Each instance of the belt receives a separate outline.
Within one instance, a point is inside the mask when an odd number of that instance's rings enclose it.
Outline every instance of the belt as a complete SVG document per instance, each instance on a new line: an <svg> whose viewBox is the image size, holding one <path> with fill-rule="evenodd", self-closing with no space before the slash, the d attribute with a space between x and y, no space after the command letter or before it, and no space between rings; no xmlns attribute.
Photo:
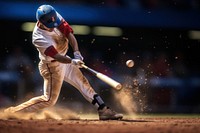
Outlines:
<svg viewBox="0 0 200 133"><path fill-rule="evenodd" d="M51 60L51 62L56 62L58 60Z"/></svg>

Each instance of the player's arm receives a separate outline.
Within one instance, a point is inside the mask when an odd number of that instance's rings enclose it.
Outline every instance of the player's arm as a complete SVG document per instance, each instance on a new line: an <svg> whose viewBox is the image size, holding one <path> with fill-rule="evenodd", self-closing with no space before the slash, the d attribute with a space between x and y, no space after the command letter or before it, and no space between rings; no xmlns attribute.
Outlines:
<svg viewBox="0 0 200 133"><path fill-rule="evenodd" d="M70 57L61 55L58 53L56 55L55 54L53 58L58 61L62 63L66 63L65 64L73 62L72 61L72 59Z"/></svg>
<svg viewBox="0 0 200 133"><path fill-rule="evenodd" d="M79 51L79 49L77 41L74 35L70 32L67 37L69 41L70 45L75 53L76 50L77 51Z"/></svg>
<svg viewBox="0 0 200 133"><path fill-rule="evenodd" d="M67 64L67 63L71 63L75 65L82 66L80 65L85 63L78 59L72 59L68 56L64 56L58 53L56 49L55 50L54 46L50 46L44 51L46 52L44 52L46 56L49 56L55 59L56 61Z"/></svg>
<svg viewBox="0 0 200 133"><path fill-rule="evenodd" d="M60 31L60 32L64 34L67 39L68 39L71 46L74 52L75 51L79 51L78 44L76 39L73 34L73 30L69 24L63 19L62 18L62 22L58 27L58 28Z"/></svg>
<svg viewBox="0 0 200 133"><path fill-rule="evenodd" d="M63 56L58 53L56 55L55 54L53 58L58 61L62 63L67 63L65 64L70 63L74 64L72 65L78 65L76 66L83 67L81 65L85 63L81 60L77 59L72 59L68 56Z"/></svg>
<svg viewBox="0 0 200 133"><path fill-rule="evenodd" d="M60 55L53 45L52 45L47 48L46 49L44 52L45 55L48 56L49 56L53 58L57 61L61 62L62 63L71 63L71 58L66 56Z"/></svg>
<svg viewBox="0 0 200 133"><path fill-rule="evenodd" d="M74 58L78 59L83 60L83 58L79 50L78 43L73 33L73 30L67 22L63 19L62 22L58 27L58 29L66 36L69 41L70 45L72 48L74 52Z"/></svg>
<svg viewBox="0 0 200 133"><path fill-rule="evenodd" d="M83 57L80 52L79 49L77 41L73 33L69 33L68 37L67 37L74 52L73 55L74 53L74 58L78 59L83 60Z"/></svg>

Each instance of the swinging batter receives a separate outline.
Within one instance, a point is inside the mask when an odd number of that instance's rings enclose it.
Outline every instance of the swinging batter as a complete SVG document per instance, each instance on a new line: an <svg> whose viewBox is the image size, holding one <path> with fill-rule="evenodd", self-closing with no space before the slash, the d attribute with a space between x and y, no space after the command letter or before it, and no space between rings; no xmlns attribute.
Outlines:
<svg viewBox="0 0 200 133"><path fill-rule="evenodd" d="M44 92L42 96L35 97L15 107L11 107L5 110L5 112L17 112L21 111L26 112L32 112L46 107L53 106L56 102L59 96L59 95L63 81L65 81L69 83L79 90L86 100L96 106L98 111L100 120L111 120L122 119L123 115L115 112L110 109L105 104L101 97L96 93L80 70L82 64L84 64L82 54L81 56L76 38L73 34L73 30L70 26L58 12L50 5L42 5L37 9L36 14L37 22L33 31L32 36L32 41L39 53L39 57L40 61L38 66L40 73L44 80L44 84L43 88ZM69 43L74 52L74 59L66 55L69 47L68 45Z"/></svg>

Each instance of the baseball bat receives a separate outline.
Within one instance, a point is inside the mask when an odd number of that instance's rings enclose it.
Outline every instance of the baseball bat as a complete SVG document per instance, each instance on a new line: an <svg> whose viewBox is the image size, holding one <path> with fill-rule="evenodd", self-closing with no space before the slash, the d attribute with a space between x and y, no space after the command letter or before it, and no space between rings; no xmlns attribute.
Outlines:
<svg viewBox="0 0 200 133"><path fill-rule="evenodd" d="M107 76L106 75L96 71L93 69L83 64L82 63L82 67L89 71L90 72L98 78L106 83L117 90L120 90L122 87L122 85L118 82L111 78Z"/></svg>

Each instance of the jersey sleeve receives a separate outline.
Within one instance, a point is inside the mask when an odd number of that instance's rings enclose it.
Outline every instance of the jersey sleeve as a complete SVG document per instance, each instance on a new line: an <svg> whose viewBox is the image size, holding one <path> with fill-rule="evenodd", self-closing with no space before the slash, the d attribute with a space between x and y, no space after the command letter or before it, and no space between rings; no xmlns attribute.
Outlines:
<svg viewBox="0 0 200 133"><path fill-rule="evenodd" d="M40 52L42 55L49 56L53 58L58 52L57 51L52 44L44 39L37 39L33 41L33 43Z"/></svg>
<svg viewBox="0 0 200 133"><path fill-rule="evenodd" d="M58 53L56 49L55 50L54 46L50 46L47 48L46 49L44 52L44 54L48 56L53 57Z"/></svg>
<svg viewBox="0 0 200 133"><path fill-rule="evenodd" d="M62 33L67 37L69 34L69 33L73 33L73 29L72 28L62 17L59 13L57 13L58 17L61 19L61 23L58 27L58 30Z"/></svg>

